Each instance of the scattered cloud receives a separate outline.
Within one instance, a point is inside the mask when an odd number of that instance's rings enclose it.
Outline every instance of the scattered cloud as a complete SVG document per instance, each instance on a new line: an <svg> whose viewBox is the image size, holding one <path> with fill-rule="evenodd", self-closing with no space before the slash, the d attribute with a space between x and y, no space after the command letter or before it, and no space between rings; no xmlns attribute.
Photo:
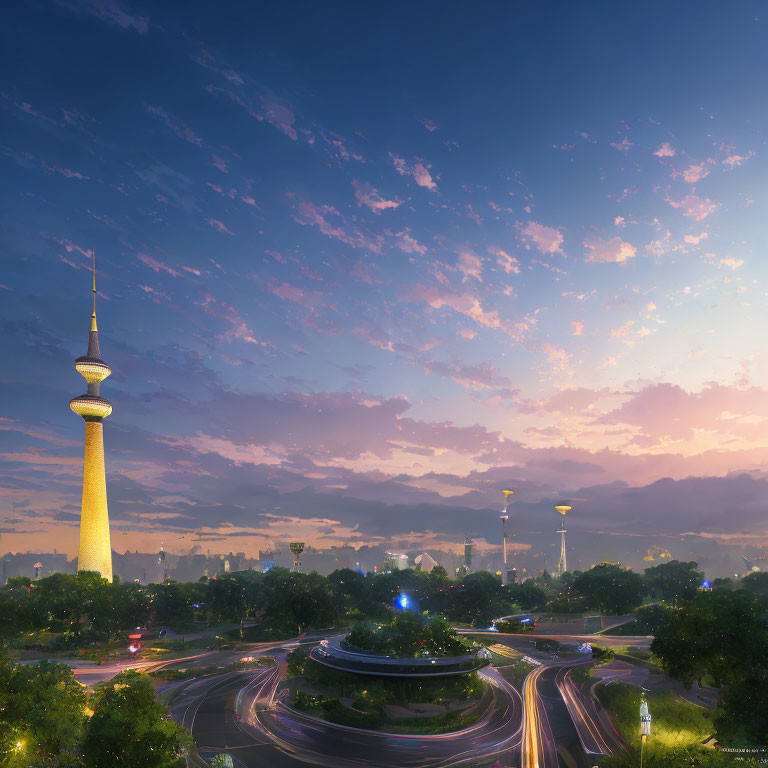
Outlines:
<svg viewBox="0 0 768 768"><path fill-rule="evenodd" d="M549 254L562 253L561 247L564 237L558 228L546 226L536 221L530 221L526 223L518 223L516 227L526 247L533 246L543 254Z"/></svg>
<svg viewBox="0 0 768 768"><path fill-rule="evenodd" d="M364 205L377 214L385 210L394 209L398 208L402 202L396 198L392 200L384 198L377 189L367 182L355 180L353 180L352 184L355 190L355 197L358 201L358 205Z"/></svg>
<svg viewBox="0 0 768 768"><path fill-rule="evenodd" d="M584 241L583 245L587 252L587 261L592 262L615 263L624 263L635 256L637 252L636 247L618 237L614 237L607 240L599 237L594 237Z"/></svg>

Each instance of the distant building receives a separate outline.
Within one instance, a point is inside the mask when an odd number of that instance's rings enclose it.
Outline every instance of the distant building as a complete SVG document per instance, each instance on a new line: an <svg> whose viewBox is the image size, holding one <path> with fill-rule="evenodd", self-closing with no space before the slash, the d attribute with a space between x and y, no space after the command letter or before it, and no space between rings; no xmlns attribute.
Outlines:
<svg viewBox="0 0 768 768"><path fill-rule="evenodd" d="M427 572L431 572L434 567L437 566L437 562L426 552L417 556L414 561L417 567L419 567L422 571Z"/></svg>
<svg viewBox="0 0 768 768"><path fill-rule="evenodd" d="M408 555L399 553L386 552L384 559L384 570L394 571L397 570L406 570L409 566L409 560Z"/></svg>

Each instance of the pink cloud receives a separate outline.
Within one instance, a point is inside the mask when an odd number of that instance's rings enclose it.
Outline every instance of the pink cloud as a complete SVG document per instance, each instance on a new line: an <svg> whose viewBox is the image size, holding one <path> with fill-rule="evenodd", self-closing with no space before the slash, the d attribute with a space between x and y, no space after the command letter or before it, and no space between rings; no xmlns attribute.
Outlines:
<svg viewBox="0 0 768 768"><path fill-rule="evenodd" d="M237 313L233 307L225 302L216 300L211 294L203 294L202 308L206 313L223 320L233 327L222 336L227 342L237 339L254 345L276 349L274 344L257 338L244 319Z"/></svg>
<svg viewBox="0 0 768 768"><path fill-rule="evenodd" d="M719 207L719 204L708 198L702 198L693 194L689 194L679 201L675 201L668 197L666 199L669 204L674 208L681 209L683 215L694 218L695 220L700 221L704 219Z"/></svg>
<svg viewBox="0 0 768 768"><path fill-rule="evenodd" d="M627 137L623 137L621 142L609 142L610 146L611 146L620 151L627 152L633 145L633 143L629 141Z"/></svg>
<svg viewBox="0 0 768 768"><path fill-rule="evenodd" d="M427 118L419 118L418 121L421 125L425 127L428 131L433 132L438 130L438 126L434 122Z"/></svg>
<svg viewBox="0 0 768 768"><path fill-rule="evenodd" d="M149 17L131 15L117 0L74 0L73 2L61 3L63 7L72 12L91 15L108 24L115 25L125 29L133 29L140 34L144 34L149 30L150 22Z"/></svg>
<svg viewBox="0 0 768 768"><path fill-rule="evenodd" d="M331 133L330 138L323 133L322 137L329 146L332 154L335 159L339 161L344 161L355 160L359 162L365 162L364 157L359 153L350 149L347 145L347 140L338 134Z"/></svg>
<svg viewBox="0 0 768 768"><path fill-rule="evenodd" d="M490 363L471 365L460 363L448 363L434 360L425 362L423 366L425 373L451 379L467 389L485 389L509 385L508 379L500 375L498 370Z"/></svg>
<svg viewBox="0 0 768 768"><path fill-rule="evenodd" d="M475 255L469 251L462 251L458 253L458 260L455 267L463 274L463 280L465 281L471 276L482 283L482 261Z"/></svg>
<svg viewBox="0 0 768 768"><path fill-rule="evenodd" d="M264 112L258 119L264 119L293 140L297 140L298 138L296 130L294 126L296 118L292 110L286 105L281 103L276 100L266 96L260 96L261 102Z"/></svg>
<svg viewBox="0 0 768 768"><path fill-rule="evenodd" d="M418 253L422 255L426 253L428 249L427 246L419 242L414 238L410 234L407 230L405 230L395 235L397 245L404 253Z"/></svg>
<svg viewBox="0 0 768 768"><path fill-rule="evenodd" d="M502 323L496 310L488 311L484 310L478 298L468 293L458 293L435 286L417 286L413 289L412 296L424 301L436 310L444 307L448 307L461 314L470 318L479 325L490 328L502 328Z"/></svg>
<svg viewBox="0 0 768 768"><path fill-rule="evenodd" d="M284 283L269 285L268 288L269 291L280 298L294 302L294 303L305 304L305 294L303 290L296 286L283 282Z"/></svg>
<svg viewBox="0 0 768 768"><path fill-rule="evenodd" d="M293 218L299 223L306 226L315 226L324 234L356 248L364 248L372 251L377 254L381 253L382 239L379 235L372 238L366 236L356 229L349 232L344 228L345 222L340 213L332 206L323 205L318 206L308 201L302 201L297 207L297 213ZM340 220L338 224L332 222L331 219Z"/></svg>
<svg viewBox="0 0 768 768"><path fill-rule="evenodd" d="M244 85L244 78L238 73L232 69L221 65L217 62L215 58L210 52L203 50L198 56L193 59L198 64L219 74L229 81L239 85Z"/></svg>
<svg viewBox="0 0 768 768"><path fill-rule="evenodd" d="M431 165L426 165L417 159L412 166L403 158L390 153L391 158L394 166L400 175L408 175L412 177L417 185L433 190L437 190L437 186L434 181L430 172Z"/></svg>
<svg viewBox="0 0 768 768"><path fill-rule="evenodd" d="M145 104L145 110L149 113L162 119L168 129L172 132L179 138L187 142L198 146L202 144L202 139L196 135L190 127L181 120L170 115L166 110L161 107Z"/></svg>
<svg viewBox="0 0 768 768"><path fill-rule="evenodd" d="M175 277L180 277L180 272L164 263L157 260L144 252L139 252L135 255L141 262L152 269L156 272L164 271Z"/></svg>
<svg viewBox="0 0 768 768"><path fill-rule="evenodd" d="M563 242L563 236L559 229L543 225L535 221L530 221L525 224L519 223L516 226L527 246L533 245L542 253L547 254L562 253L561 246Z"/></svg>
<svg viewBox="0 0 768 768"><path fill-rule="evenodd" d="M696 245L700 242L708 237L708 233L706 231L696 235L690 234L686 234L683 239L685 243Z"/></svg>
<svg viewBox="0 0 768 768"><path fill-rule="evenodd" d="M575 336L579 336L583 335L584 321L582 320L573 320L575 321L570 321L570 325L574 328L572 335Z"/></svg>
<svg viewBox="0 0 768 768"><path fill-rule="evenodd" d="M416 163L413 169L413 173L412 174L414 179L418 185L430 189L436 189L437 187L432 178L427 166L426 166L421 163Z"/></svg>
<svg viewBox="0 0 768 768"><path fill-rule="evenodd" d="M565 349L547 342L541 345L541 349L545 353L547 360L551 367L569 375L573 375L573 369L571 363L572 355L568 353Z"/></svg>
<svg viewBox="0 0 768 768"><path fill-rule="evenodd" d="M520 263L518 259L510 255L502 249L495 246L492 246L487 249L489 253L496 256L498 265L508 274L520 274Z"/></svg>
<svg viewBox="0 0 768 768"><path fill-rule="evenodd" d="M43 161L42 166L48 170L58 173L69 179L88 180L90 177L79 172L63 167L50 165Z"/></svg>
<svg viewBox="0 0 768 768"><path fill-rule="evenodd" d="M734 257L729 257L725 258L721 258L719 262L720 265L732 269L730 270L735 270L742 266L744 262L743 259L739 259Z"/></svg>
<svg viewBox="0 0 768 768"><path fill-rule="evenodd" d="M212 165L220 171L225 174L228 172L227 165L224 159L218 156L214 156L213 160Z"/></svg>
<svg viewBox="0 0 768 768"><path fill-rule="evenodd" d="M676 174L682 177L687 183L694 184L696 183L710 174L710 170L707 166L706 161L698 164L692 164L686 169Z"/></svg>
<svg viewBox="0 0 768 768"><path fill-rule="evenodd" d="M669 142L664 142L652 153L658 157L673 157L676 155L676 151Z"/></svg>
<svg viewBox="0 0 768 768"><path fill-rule="evenodd" d="M635 393L631 393L630 398L619 407L598 419L602 424L628 424L639 428L639 435L646 448L663 440L690 440L694 438L694 430L705 431L751 439L762 439L764 435L764 423L768 416L768 391L757 387L744 388L711 384L698 392L689 392L678 386L669 383L650 385Z"/></svg>
<svg viewBox="0 0 768 768"><path fill-rule="evenodd" d="M365 205L377 214L384 210L395 209L402 203L397 199L391 200L385 199L372 185L367 182L363 182L353 179L352 184L355 190L355 197L358 201L358 205Z"/></svg>
<svg viewBox="0 0 768 768"><path fill-rule="evenodd" d="M729 154L723 159L722 163L732 168L737 167L741 165L748 159L754 155L750 151L747 155Z"/></svg>
<svg viewBox="0 0 768 768"><path fill-rule="evenodd" d="M220 221L216 219L209 218L205 220L209 223L209 225L220 232L225 233L231 236L235 236L235 233L231 231Z"/></svg>
<svg viewBox="0 0 768 768"><path fill-rule="evenodd" d="M586 260L592 262L615 263L623 263L636 255L637 249L629 243L622 240L618 236L607 240L597 237L584 241L583 245L589 254Z"/></svg>

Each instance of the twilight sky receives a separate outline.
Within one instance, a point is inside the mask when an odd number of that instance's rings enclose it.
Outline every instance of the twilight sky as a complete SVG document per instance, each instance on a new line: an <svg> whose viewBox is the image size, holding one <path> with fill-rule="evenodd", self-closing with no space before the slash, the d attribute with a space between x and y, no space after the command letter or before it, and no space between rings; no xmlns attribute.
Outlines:
<svg viewBox="0 0 768 768"><path fill-rule="evenodd" d="M100 348L114 375L102 386L115 411L104 424L114 549L183 551L194 543L214 551L255 551L275 540L452 548L470 534L483 550L499 544L500 489L517 489L511 524L520 551L540 551L555 564L556 503L571 500L576 565L611 556L634 562L654 542L683 558L719 543L718 552L757 552L768 543L768 361L766 357L768 40L762 2L502 2L468 10L465 3L186 3L178 16L167 6L110 0L30 0L4 9L0 33L0 245L0 511L1 551L53 548L76 555L82 462L83 423L66 404L85 387L72 362L86 350L89 309L88 249L98 254Z"/></svg>

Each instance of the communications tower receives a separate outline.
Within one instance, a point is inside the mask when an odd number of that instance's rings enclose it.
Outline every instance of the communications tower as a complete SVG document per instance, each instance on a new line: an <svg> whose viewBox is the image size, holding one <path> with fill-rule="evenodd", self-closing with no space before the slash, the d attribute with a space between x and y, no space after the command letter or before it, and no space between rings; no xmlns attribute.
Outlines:
<svg viewBox="0 0 768 768"><path fill-rule="evenodd" d="M509 508L510 498L515 492L511 490L503 490L502 492L505 498L504 507L500 516L502 522L503 542L503 560L502 583L506 585L508 581L507 566L507 530L506 526L509 518Z"/></svg>
<svg viewBox="0 0 768 768"><path fill-rule="evenodd" d="M561 516L561 528L558 532L561 536L561 548L560 557L558 565L558 575L560 576L567 571L566 550L565 536L566 532L565 525L565 516L567 512L571 510L571 507L566 505L559 505L554 507Z"/></svg>
<svg viewBox="0 0 768 768"><path fill-rule="evenodd" d="M293 542L289 544L289 548L294 557L293 568L293 572L301 572L301 556L304 550L305 546L303 542Z"/></svg>
<svg viewBox="0 0 768 768"><path fill-rule="evenodd" d="M100 357L96 311L95 256L92 252L92 286L93 302L87 354L76 359L75 368L87 381L87 393L70 400L70 409L85 420L85 441L83 487L78 562L78 571L96 571L111 583L113 575L105 472L102 421L112 413L112 404L100 395L100 383L111 374L111 369Z"/></svg>

